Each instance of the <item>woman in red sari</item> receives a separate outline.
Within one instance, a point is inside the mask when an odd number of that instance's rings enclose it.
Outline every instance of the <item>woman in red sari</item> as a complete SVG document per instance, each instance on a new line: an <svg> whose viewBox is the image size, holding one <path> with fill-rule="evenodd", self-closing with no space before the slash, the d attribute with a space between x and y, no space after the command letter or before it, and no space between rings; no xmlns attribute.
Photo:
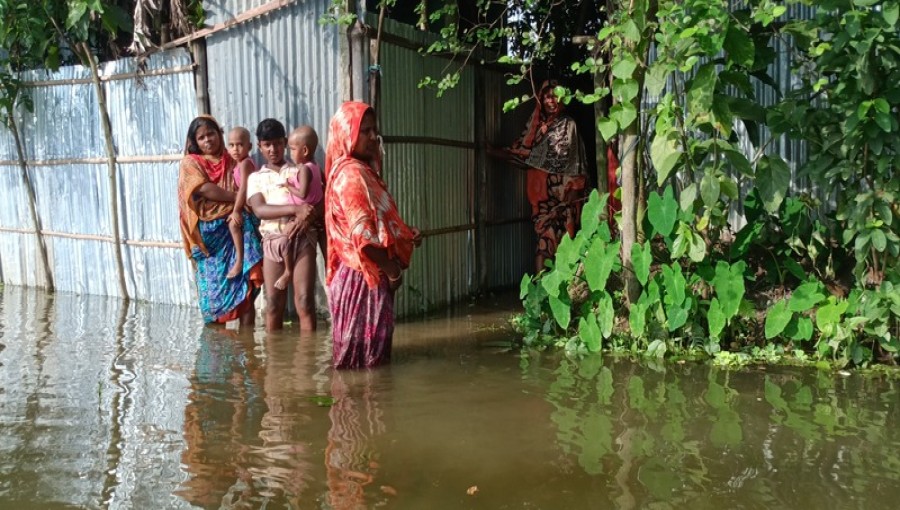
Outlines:
<svg viewBox="0 0 900 510"><path fill-rule="evenodd" d="M574 238L587 185L585 149L578 134L574 120L563 112L564 108L553 91L558 84L554 81L546 81L538 92L534 112L524 133L511 147L499 150L490 150L491 154L511 162L527 171L527 189L528 199L532 207L532 217L538 238L535 261L536 273L544 269L544 260L553 257L564 233Z"/></svg>
<svg viewBox="0 0 900 510"><path fill-rule="evenodd" d="M180 224L184 249L194 266L200 307L205 323L223 323L239 318L244 325L253 325L255 316L253 304L262 281L261 259L262 253L259 234L256 228L259 220L243 211L244 235L244 258L242 272L232 279L226 277L236 258L236 250L228 226L236 197L237 185L233 177L235 162L225 149L221 128L212 116L204 115L194 119L189 126L184 157L179 167L178 194Z"/></svg>
<svg viewBox="0 0 900 510"><path fill-rule="evenodd" d="M327 263L327 281L333 333L333 365L337 368L371 367L388 362L390 358L394 323L393 305L394 293L402 282L402 273L409 265L414 246L420 243L420 235L417 230L406 225L400 217L396 204L381 177L381 154L374 110L365 103L345 102L331 120L326 156L326 190L324 200L328 258Z"/></svg>

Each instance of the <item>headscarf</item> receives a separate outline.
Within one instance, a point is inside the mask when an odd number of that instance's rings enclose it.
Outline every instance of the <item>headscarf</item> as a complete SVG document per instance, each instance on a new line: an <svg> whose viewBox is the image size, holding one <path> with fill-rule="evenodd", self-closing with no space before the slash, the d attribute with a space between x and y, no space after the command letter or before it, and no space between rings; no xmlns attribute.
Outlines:
<svg viewBox="0 0 900 510"><path fill-rule="evenodd" d="M542 84L536 95L536 104L527 128L522 137L518 142L518 146L528 149L533 147L542 140L547 131L547 127L551 124L559 117L563 110L563 104L559 101L557 110L554 114L549 114L544 111L543 99L547 92L551 92L558 86L558 82L554 80L546 80Z"/></svg>
<svg viewBox="0 0 900 510"><path fill-rule="evenodd" d="M327 279L329 283L341 264L361 272L369 288L377 288L381 276L379 267L364 254L363 248L369 245L386 249L389 256L403 267L408 267L413 249L413 232L402 220L394 200L380 176L381 160L378 154L370 161L364 161L353 157L353 148L358 140L360 125L366 112L374 112L369 105L359 102L345 102L331 120L326 155L325 221L328 245Z"/></svg>
<svg viewBox="0 0 900 510"><path fill-rule="evenodd" d="M221 145L221 155L207 155L188 153L192 142L188 137L185 146L185 156L182 160L179 168L178 195L181 230L184 248L190 258L193 249L197 248L206 255L207 251L198 228L199 221L209 221L227 216L233 209L233 203L212 201L195 195L196 191L204 184L208 182L215 184L228 191L236 191L232 170L235 163L225 149L224 139ZM213 116L203 115L197 118L205 118L221 135L221 129Z"/></svg>
<svg viewBox="0 0 900 510"><path fill-rule="evenodd" d="M353 148L358 136L362 119L367 112L374 114L374 110L367 103L352 101L346 101L330 120L329 137L326 148L325 165L325 182L330 182L332 171L341 160L352 157ZM382 163L379 153L374 159L363 163L380 176Z"/></svg>
<svg viewBox="0 0 900 510"><path fill-rule="evenodd" d="M523 159L529 167L551 174L572 175L581 175L585 173L586 164L585 151L574 120L563 112L565 107L559 102L556 112L550 113L544 111L543 98L547 93L551 93L557 85L556 81L550 80L543 83L536 96L536 105L528 125L520 138L513 143L511 148L524 153Z"/></svg>

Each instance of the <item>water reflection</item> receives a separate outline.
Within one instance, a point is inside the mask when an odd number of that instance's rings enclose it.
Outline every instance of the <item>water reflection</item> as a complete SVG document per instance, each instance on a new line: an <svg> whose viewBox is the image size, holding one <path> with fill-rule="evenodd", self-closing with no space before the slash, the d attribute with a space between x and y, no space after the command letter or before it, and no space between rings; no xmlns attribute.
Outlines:
<svg viewBox="0 0 900 510"><path fill-rule="evenodd" d="M546 398L553 406L551 417L561 451L586 474L605 484L610 494L604 500L618 508L694 506L716 508L740 502L770 508L861 506L866 508L891 506L886 501L870 497L875 494L897 496L900 477L900 415L897 404L900 400L896 381L856 377L837 379L831 374L803 370L773 369L766 371L730 372L702 366L672 366L650 371L629 363L605 362L599 357L577 362L561 359L547 388Z"/></svg>
<svg viewBox="0 0 900 510"><path fill-rule="evenodd" d="M72 296L5 288L0 307L0 508L431 508L893 508L900 495L900 396L897 381L792 369L725 371L698 364L652 366L599 357L576 360L544 353L526 355L505 351L497 340L509 333L485 326L486 320L501 324L504 316L469 310L465 320L399 325L394 364L373 371L332 372L327 331L301 339L293 329L274 335L205 328L193 309Z"/></svg>

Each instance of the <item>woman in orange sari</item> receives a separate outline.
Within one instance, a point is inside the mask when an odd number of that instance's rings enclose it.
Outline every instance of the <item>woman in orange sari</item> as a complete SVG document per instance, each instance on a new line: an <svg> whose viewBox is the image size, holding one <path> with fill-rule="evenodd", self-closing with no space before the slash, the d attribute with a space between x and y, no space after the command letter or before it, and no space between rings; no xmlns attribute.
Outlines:
<svg viewBox="0 0 900 510"><path fill-rule="evenodd" d="M244 234L244 259L242 272L235 279L226 277L236 258L235 247L227 223L233 210L237 188L233 175L235 163L226 150L219 124L210 116L199 116L192 121L188 130L185 153L179 168L178 193L181 232L185 251L194 264L200 307L205 323L223 323L239 318L242 324L253 325L255 316L253 303L262 281L262 253L259 234L256 227L258 220L247 212L243 212Z"/></svg>
<svg viewBox="0 0 900 510"><path fill-rule="evenodd" d="M545 260L553 257L564 233L574 238L576 232L587 185L585 149L577 131L575 121L563 113L564 109L554 91L557 85L556 81L546 81L538 92L534 112L524 133L511 147L499 150L489 149L492 155L511 162L527 171L527 195L532 208L532 217L538 238L535 261L536 272L540 272L544 267Z"/></svg>
<svg viewBox="0 0 900 510"><path fill-rule="evenodd" d="M418 230L407 226L401 218L394 200L381 177L381 153L374 109L364 103L346 101L332 119L326 153L326 190L324 200L327 243L327 282L333 334L333 365L337 368L371 367L388 362L390 358L394 325L394 292L402 282L402 273L409 265L414 247L421 241Z"/></svg>

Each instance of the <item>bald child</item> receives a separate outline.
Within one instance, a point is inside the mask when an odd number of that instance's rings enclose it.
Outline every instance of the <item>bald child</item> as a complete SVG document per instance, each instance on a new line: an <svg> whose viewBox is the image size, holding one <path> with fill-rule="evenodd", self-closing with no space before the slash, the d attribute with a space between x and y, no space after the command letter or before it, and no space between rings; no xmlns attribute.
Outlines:
<svg viewBox="0 0 900 510"><path fill-rule="evenodd" d="M226 277L232 279L242 274L243 268L243 232L244 228L243 221L243 212L245 208L247 197L247 180L250 174L256 171L256 167L249 155L251 148L250 133L245 127L235 127L228 133L226 146L229 154L236 162L233 172L234 183L238 190L232 214L228 222L229 230L235 247L236 255L235 262Z"/></svg>

